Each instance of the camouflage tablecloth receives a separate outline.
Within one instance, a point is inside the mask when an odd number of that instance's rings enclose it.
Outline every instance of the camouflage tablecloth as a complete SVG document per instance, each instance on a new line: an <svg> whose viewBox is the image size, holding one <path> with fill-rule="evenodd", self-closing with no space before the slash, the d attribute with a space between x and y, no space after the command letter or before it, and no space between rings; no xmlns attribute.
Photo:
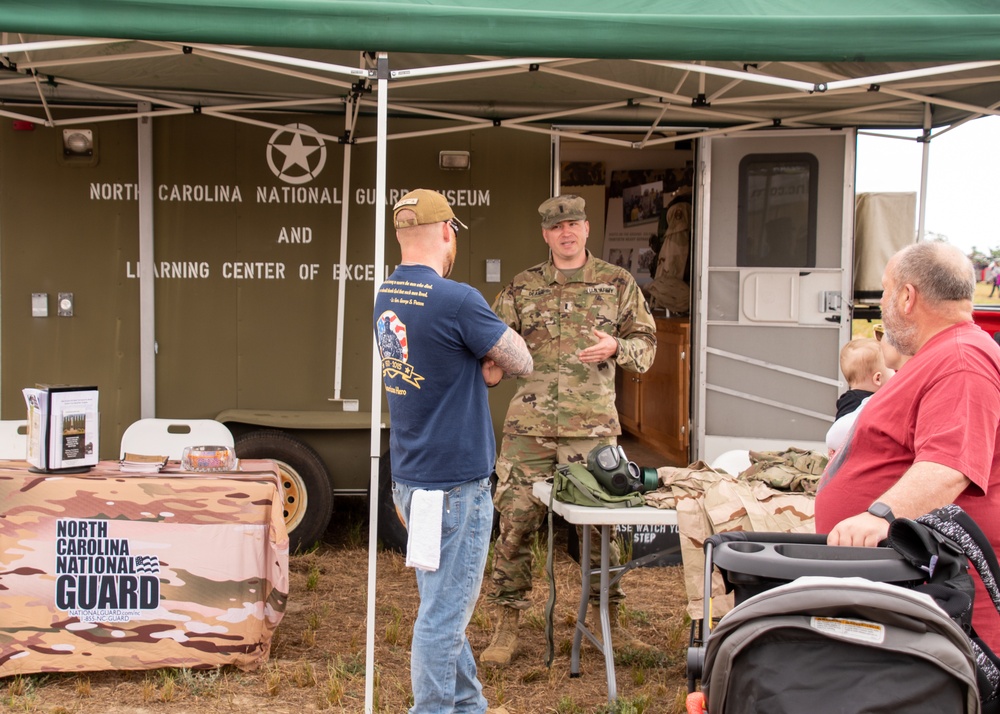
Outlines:
<svg viewBox="0 0 1000 714"><path fill-rule="evenodd" d="M84 475L33 474L24 462L0 462L0 676L51 671L80 671L174 667L204 668L230 664L249 670L267 661L271 638L284 613L288 590L288 540L283 515L279 477L273 461L241 461L238 472L180 473L173 462L160 474L120 473L117 462L103 462Z"/></svg>

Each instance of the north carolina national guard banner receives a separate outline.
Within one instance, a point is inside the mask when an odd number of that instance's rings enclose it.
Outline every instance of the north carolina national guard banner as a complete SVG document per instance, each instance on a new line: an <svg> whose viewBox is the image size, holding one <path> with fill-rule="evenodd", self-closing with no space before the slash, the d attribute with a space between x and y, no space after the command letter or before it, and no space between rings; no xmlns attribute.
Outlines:
<svg viewBox="0 0 1000 714"><path fill-rule="evenodd" d="M284 614L288 590L288 544L277 472L272 461L241 461L239 472L197 473L121 474L115 462L102 462L86 475L33 474L22 461L0 464L0 676L48 671L78 671L233 665L249 670L267 661L272 634Z"/></svg>

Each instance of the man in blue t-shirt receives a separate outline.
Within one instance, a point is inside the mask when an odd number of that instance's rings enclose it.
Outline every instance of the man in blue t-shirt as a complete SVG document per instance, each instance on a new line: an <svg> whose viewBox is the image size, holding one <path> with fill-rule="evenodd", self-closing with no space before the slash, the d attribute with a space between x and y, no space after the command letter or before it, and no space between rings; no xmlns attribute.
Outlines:
<svg viewBox="0 0 1000 714"><path fill-rule="evenodd" d="M496 367L511 375L529 374L533 361L522 337L497 318L481 294L470 286L447 279L456 257L458 229L463 227L442 194L420 188L403 196L393 208L394 224L401 249L401 263L381 287L375 301L374 326L391 420L390 442L394 500L411 534L406 561L415 566L420 600L411 647L411 680L415 702L409 714L458 713L482 714L488 710L466 630L480 592L493 518L489 479L495 458L495 443L487 396L487 369L492 377ZM441 545L428 557L426 544L439 541Z"/></svg>

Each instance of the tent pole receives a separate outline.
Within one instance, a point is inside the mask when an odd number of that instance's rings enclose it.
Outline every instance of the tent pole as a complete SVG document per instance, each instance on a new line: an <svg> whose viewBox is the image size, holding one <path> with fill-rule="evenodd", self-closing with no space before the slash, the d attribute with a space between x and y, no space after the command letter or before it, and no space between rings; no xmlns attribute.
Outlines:
<svg viewBox="0 0 1000 714"><path fill-rule="evenodd" d="M338 293L336 325L334 379L334 392L333 401L341 401L343 359L343 346L346 288L346 277L344 273L346 269L349 226L349 207L352 149L352 143L355 126L355 108L357 104L357 97L352 93L345 106L345 138L343 158L341 228L340 239Z"/></svg>
<svg viewBox="0 0 1000 714"><path fill-rule="evenodd" d="M379 460L381 444L381 405L382 395L381 364L373 329L370 333L372 341L371 428L371 467L369 495L370 526L369 530L366 647L365 712L371 714L373 710L375 611L375 598L379 501ZM385 264L385 245L386 147L389 63L387 53L379 52L377 58L377 86L378 96L377 127L376 206L374 248L375 279L374 283L373 304L384 278Z"/></svg>
<svg viewBox="0 0 1000 714"><path fill-rule="evenodd" d="M924 104L923 134L920 139L922 143L922 151L918 217L917 234L917 241L923 241L925 234L926 205L929 161L929 155L931 136L931 104Z"/></svg>
<svg viewBox="0 0 1000 714"><path fill-rule="evenodd" d="M559 196L561 193L561 135L557 132L553 132L551 136L550 145L550 176L551 196Z"/></svg>
<svg viewBox="0 0 1000 714"><path fill-rule="evenodd" d="M139 250L138 254L140 363L140 418L150 418L156 416L156 374L155 359L156 353L155 330L154 241L154 224L153 219L154 205L152 117L144 115L152 110L149 102L141 102L136 106L141 115L137 120Z"/></svg>

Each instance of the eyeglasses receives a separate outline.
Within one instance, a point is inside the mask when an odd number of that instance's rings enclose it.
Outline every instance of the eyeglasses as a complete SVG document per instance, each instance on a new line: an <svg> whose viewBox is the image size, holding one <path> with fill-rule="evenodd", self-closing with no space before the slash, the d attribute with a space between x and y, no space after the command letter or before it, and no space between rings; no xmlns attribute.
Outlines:
<svg viewBox="0 0 1000 714"><path fill-rule="evenodd" d="M454 218L447 221L453 230L456 236L458 235L459 231L462 226L463 225Z"/></svg>
<svg viewBox="0 0 1000 714"><path fill-rule="evenodd" d="M884 334L884 327L882 324L878 324L873 327L874 338L878 341L881 342Z"/></svg>

